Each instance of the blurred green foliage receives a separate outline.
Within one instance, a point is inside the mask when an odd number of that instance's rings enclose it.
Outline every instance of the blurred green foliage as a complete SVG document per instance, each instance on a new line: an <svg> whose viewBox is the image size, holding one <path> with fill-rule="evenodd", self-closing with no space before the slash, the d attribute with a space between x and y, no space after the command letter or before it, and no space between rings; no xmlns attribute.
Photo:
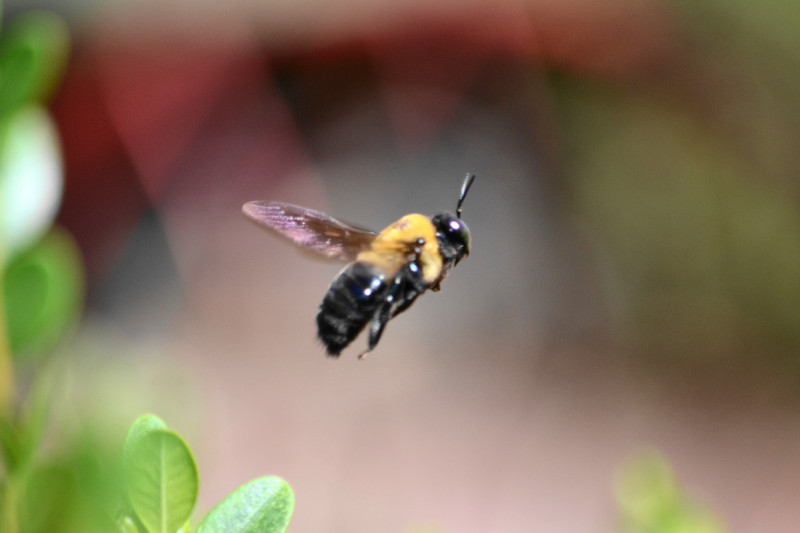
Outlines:
<svg viewBox="0 0 800 533"><path fill-rule="evenodd" d="M668 462L661 456L654 452L640 454L628 461L620 471L616 485L616 497L621 517L621 533L724 533L726 530L719 519L708 509L697 504L686 497L680 487Z"/></svg>
<svg viewBox="0 0 800 533"><path fill-rule="evenodd" d="M37 11L21 16L7 24L0 35L0 450L3 459L0 486L0 532L13 533L119 531L130 533L171 533L192 531L189 522L198 494L198 474L193 455L184 440L152 414L139 418L129 430L120 461L115 447L85 425L71 427L57 437L58 446L41 453L56 389L66 381L58 362L49 357L66 331L79 320L83 298L83 266L75 243L66 231L52 226L64 186L57 132L43 105L60 78L67 53L67 31L59 18ZM236 490L210 513L199 526L205 532L280 533L287 529L295 501L290 487L278 478L260 478ZM27 382L25 387L14 386L16 381Z"/></svg>
<svg viewBox="0 0 800 533"><path fill-rule="evenodd" d="M80 313L83 291L83 277L81 260L71 236L61 229L55 228L38 243L15 258L6 268L4 280L8 335L11 351L18 358L46 354L57 342L66 328L76 321Z"/></svg>
<svg viewBox="0 0 800 533"><path fill-rule="evenodd" d="M19 15L5 25L0 42L0 96L0 115L5 115L26 105L46 103L61 79L68 55L69 39L67 27L61 18L48 12L35 11Z"/></svg>
<svg viewBox="0 0 800 533"><path fill-rule="evenodd" d="M692 364L719 369L722 361L729 372L738 367L741 375L770 376L770 389L781 379L796 393L800 367L800 186L800 157L796 148L800 140L800 50L797 29L800 17L796 2L720 2L708 0L699 2L673 2L685 41L668 59L637 78L614 82L555 76L554 80L575 209L595 249L601 285L616 339L640 360L663 366Z"/></svg>
<svg viewBox="0 0 800 533"><path fill-rule="evenodd" d="M641 346L655 347L690 356L723 354L735 350L751 351L769 348L785 351L800 345L800 284L795 266L800 264L800 218L791 197L772 185L750 177L731 148L704 133L701 125L645 96L604 94L596 89L588 93L573 85L566 91L572 110L582 118L574 124L575 135L582 138L580 156L573 159L577 183L577 202L602 248L599 256L606 261L604 279L618 324Z"/></svg>
<svg viewBox="0 0 800 533"><path fill-rule="evenodd" d="M55 127L44 105L60 79L68 52L68 39L65 25L57 16L44 12L31 12L4 23L0 37L0 276L0 412L12 411L13 381L11 357L31 357L48 353L65 330L79 318L83 296L83 271L77 248L71 238L63 230L51 228L59 206L63 185L61 155Z"/></svg>
<svg viewBox="0 0 800 533"><path fill-rule="evenodd" d="M63 189L61 155L55 127L44 105L61 77L68 50L67 28L59 18L44 12L31 12L4 23L0 37L0 449L3 469L0 484L0 528L3 532L102 531L113 525L104 511L114 476L98 462L105 450L86 429L77 428L69 435L61 435L58 448L43 457L38 453L47 439L48 416L57 380L55 365L47 357L66 330L79 319L83 297L83 267L75 243L64 230L52 227Z"/></svg>

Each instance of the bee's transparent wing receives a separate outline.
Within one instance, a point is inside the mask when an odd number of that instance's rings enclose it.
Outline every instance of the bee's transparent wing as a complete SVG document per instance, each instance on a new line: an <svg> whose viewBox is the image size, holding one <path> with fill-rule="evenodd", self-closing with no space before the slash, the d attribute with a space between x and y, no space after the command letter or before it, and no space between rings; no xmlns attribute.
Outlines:
<svg viewBox="0 0 800 533"><path fill-rule="evenodd" d="M286 238L302 248L319 254L327 258L348 261L354 260L358 253L369 248L377 233L339 220L318 211L286 203L265 201L253 201L245 204L242 209L244 215L253 222Z"/></svg>

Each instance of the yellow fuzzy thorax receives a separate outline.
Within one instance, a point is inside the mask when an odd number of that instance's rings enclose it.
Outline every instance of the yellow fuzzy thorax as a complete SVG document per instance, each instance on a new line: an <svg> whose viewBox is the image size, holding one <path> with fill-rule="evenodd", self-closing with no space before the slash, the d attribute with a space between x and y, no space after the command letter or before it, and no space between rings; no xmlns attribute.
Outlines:
<svg viewBox="0 0 800 533"><path fill-rule="evenodd" d="M429 218L417 213L407 215L392 224L379 233L372 242L369 250L359 253L357 260L376 266L390 276L394 274L408 262L413 253L413 249L419 239L424 239L424 244L420 256L423 278L426 283L431 284L438 279L442 271L442 257L440 252L435 228Z"/></svg>

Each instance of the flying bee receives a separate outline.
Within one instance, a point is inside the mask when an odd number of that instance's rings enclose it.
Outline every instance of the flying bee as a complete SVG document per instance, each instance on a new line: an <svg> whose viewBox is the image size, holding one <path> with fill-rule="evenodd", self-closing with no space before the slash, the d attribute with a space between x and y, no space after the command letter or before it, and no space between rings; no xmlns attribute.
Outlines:
<svg viewBox="0 0 800 533"><path fill-rule="evenodd" d="M299 246L328 258L349 262L332 282L323 299L316 317L319 338L325 346L329 356L337 357L369 323L367 350L358 355L361 359L376 347L388 321L410 307L417 297L427 290L438 291L443 280L453 267L470 252L470 231L461 218L463 201L476 176L468 173L462 185L455 213L440 213L430 218L416 213L406 215L378 233L337 219L318 211L286 203L257 201L248 202L243 207L243 214L255 223L288 239Z"/></svg>

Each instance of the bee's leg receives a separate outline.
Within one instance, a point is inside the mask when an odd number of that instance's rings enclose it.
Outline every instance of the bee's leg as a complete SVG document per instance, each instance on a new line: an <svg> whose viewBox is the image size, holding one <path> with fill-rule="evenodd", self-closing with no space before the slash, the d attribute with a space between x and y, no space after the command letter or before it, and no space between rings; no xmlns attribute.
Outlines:
<svg viewBox="0 0 800 533"><path fill-rule="evenodd" d="M359 355L359 359L364 357L375 348L381 337L384 329L389 320L409 307L426 288L425 284L422 278L422 271L417 261L411 261L397 273L385 298L374 314L369 324L368 349Z"/></svg>
<svg viewBox="0 0 800 533"><path fill-rule="evenodd" d="M369 324L368 343L368 349L360 354L357 358L361 359L374 350L380 339L387 323L392 317L392 304L394 300L394 296L391 292L382 305L378 309Z"/></svg>
<svg viewBox="0 0 800 533"><path fill-rule="evenodd" d="M416 273L411 273L405 280L405 286L403 291L399 291L395 303L392 313L392 317L396 316L410 307L418 296L423 293L426 289L425 283L422 280L421 276L416 275Z"/></svg>
<svg viewBox="0 0 800 533"><path fill-rule="evenodd" d="M406 310L414 302L416 298L426 290L426 285L422 277L422 266L419 261L422 247L425 243L424 239L419 239L413 249L413 255L410 259L409 263L397 274L395 281L395 287L403 287L395 291L395 295L394 309L392 313L393 317Z"/></svg>

